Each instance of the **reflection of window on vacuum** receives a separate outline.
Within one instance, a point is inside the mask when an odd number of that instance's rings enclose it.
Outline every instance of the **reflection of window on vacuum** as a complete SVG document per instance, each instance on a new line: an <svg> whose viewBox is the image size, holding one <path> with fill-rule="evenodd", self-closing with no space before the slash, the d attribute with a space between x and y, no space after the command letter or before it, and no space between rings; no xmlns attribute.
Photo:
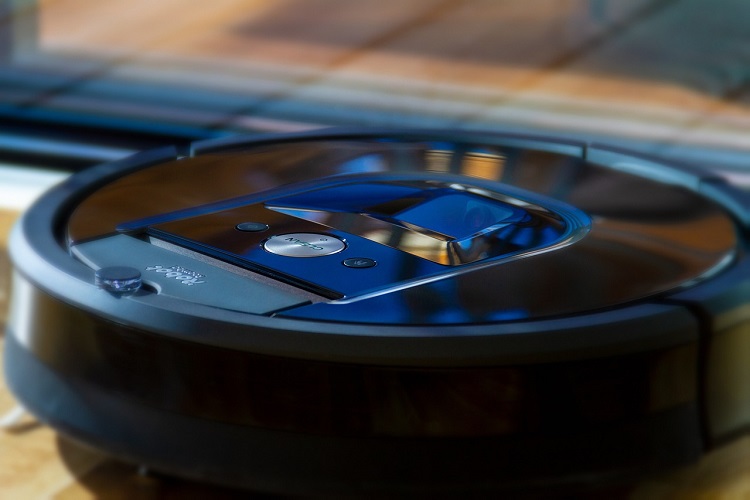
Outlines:
<svg viewBox="0 0 750 500"><path fill-rule="evenodd" d="M460 265L546 245L558 239L564 230L564 224L552 217L545 217L509 203L492 198L492 193L465 185L432 181L354 182L272 200L266 204L266 208L292 216L333 227L441 264ZM528 203L515 200L518 205L528 206ZM494 194L511 201L511 197Z"/></svg>

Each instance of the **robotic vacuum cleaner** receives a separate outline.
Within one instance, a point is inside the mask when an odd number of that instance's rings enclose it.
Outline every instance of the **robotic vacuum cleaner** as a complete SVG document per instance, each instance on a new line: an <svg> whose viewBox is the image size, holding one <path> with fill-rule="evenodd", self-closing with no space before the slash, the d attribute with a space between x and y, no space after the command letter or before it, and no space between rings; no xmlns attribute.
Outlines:
<svg viewBox="0 0 750 500"><path fill-rule="evenodd" d="M8 385L26 408L63 434L115 456L167 473L271 493L320 496L459 495L533 491L631 479L698 458L705 450L745 430L750 420L750 286L746 248L750 206L747 195L710 172L658 161L602 146L535 137L442 131L330 131L197 142L190 147L158 149L76 174L41 198L16 226L9 246L15 270L13 300L5 350Z"/></svg>

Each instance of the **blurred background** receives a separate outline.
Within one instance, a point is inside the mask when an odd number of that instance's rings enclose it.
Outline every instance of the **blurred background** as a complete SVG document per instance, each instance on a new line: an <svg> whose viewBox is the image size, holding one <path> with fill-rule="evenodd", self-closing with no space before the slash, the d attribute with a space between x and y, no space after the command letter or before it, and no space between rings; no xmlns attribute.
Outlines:
<svg viewBox="0 0 750 500"><path fill-rule="evenodd" d="M41 153L42 141L32 146L31 137L45 137L51 154L55 141L68 141L56 151L58 165L100 160L160 143L242 132L287 131L331 125L453 127L521 132L528 131L605 140L664 155L728 167L743 167L750 147L750 2L743 0L375 0L159 0L0 0L0 155L11 157L12 150Z"/></svg>
<svg viewBox="0 0 750 500"><path fill-rule="evenodd" d="M311 0L0 0L0 328L7 309L9 265L4 250L9 228L18 215L41 191L77 170L151 147L225 135L307 130L326 126L443 127L541 134L604 142L712 168L740 184L750 185L750 53L750 1L744 0ZM0 486L27 498L29 477L17 456L5 450L33 446L29 467L47 461L78 476L101 465L100 458L80 451L62 453L76 458L60 466L60 447L50 435L31 445L0 436ZM743 494L750 492L750 445L744 443L739 454L713 456L711 483L700 483L694 472L684 472L680 484L704 484L704 492L715 492L717 484ZM647 495L661 489L670 494L685 489L671 480L640 491ZM13 406L9 395L0 393L0 412Z"/></svg>

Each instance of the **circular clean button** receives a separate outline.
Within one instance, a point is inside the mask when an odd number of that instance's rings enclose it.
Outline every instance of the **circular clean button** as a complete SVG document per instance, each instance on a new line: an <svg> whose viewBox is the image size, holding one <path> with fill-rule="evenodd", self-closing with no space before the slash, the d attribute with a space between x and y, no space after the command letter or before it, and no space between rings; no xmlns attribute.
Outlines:
<svg viewBox="0 0 750 500"><path fill-rule="evenodd" d="M264 249L274 254L291 257L316 257L330 255L342 251L346 246L343 240L330 235L314 233L292 233L288 234L277 235L270 238L263 244Z"/></svg>

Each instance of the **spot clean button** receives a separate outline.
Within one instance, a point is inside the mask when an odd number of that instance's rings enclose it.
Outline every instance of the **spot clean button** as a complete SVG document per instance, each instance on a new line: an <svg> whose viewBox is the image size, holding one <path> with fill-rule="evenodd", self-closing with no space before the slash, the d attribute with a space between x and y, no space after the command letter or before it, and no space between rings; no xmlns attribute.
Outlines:
<svg viewBox="0 0 750 500"><path fill-rule="evenodd" d="M348 258L343 261L343 265L349 268L362 269L374 267L377 265L376 261L372 259L368 258Z"/></svg>
<svg viewBox="0 0 750 500"><path fill-rule="evenodd" d="M329 255L337 253L347 247L343 240L330 235L315 233L291 233L274 236L265 241L263 245L264 249L275 254L290 257L316 257Z"/></svg>

